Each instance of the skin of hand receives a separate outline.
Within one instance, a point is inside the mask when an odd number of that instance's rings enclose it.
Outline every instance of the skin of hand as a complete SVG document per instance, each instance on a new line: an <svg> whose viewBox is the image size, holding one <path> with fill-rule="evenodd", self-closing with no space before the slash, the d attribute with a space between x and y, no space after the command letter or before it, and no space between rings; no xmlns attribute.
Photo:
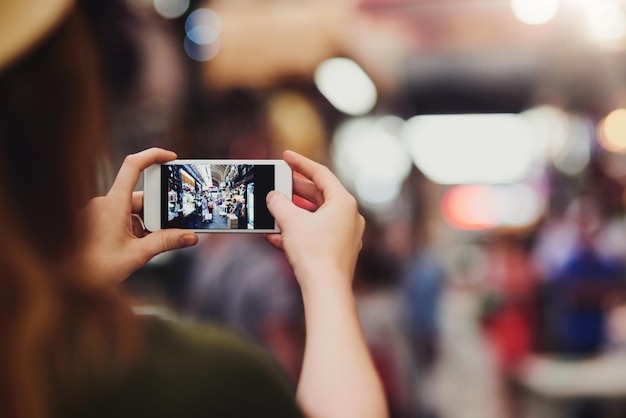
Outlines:
<svg viewBox="0 0 626 418"><path fill-rule="evenodd" d="M292 151L286 151L282 157L294 170L304 177L294 176L294 194L303 198L314 205L311 211L298 207L285 195L275 191L270 192L267 197L267 205L281 230L281 234L267 234L266 239L274 246L284 251L295 273L303 292L307 292L311 286L307 281L313 271L317 282L323 280L323 276L318 272L328 270L336 271L349 280L338 283L325 283L329 286L343 286L350 289L357 257L362 245L362 237L365 226L365 220L358 210L358 206L354 197L350 195L328 168ZM313 283L316 288L321 283Z"/></svg>
<svg viewBox="0 0 626 418"><path fill-rule="evenodd" d="M287 196L274 191L267 194L267 205L281 230L281 234L269 234L265 237L271 244L284 251L293 269L302 293L305 311L306 339L304 357L296 394L297 402L308 417L337 417L388 418L388 410L383 388L367 347L361 328L352 289L354 269L362 243L365 221L358 211L356 200L346 190L328 168L291 151L286 151L282 158L304 178L294 177L294 194L314 204L310 211L297 206Z"/></svg>
<svg viewBox="0 0 626 418"><path fill-rule="evenodd" d="M133 192L143 170L153 164L165 163L176 158L176 153L157 148L152 148L126 157L109 192L104 196L93 198L83 210L79 219L84 241L71 265L74 273L85 286L100 289L111 288L125 280L129 275L144 265L156 255L166 251L195 245L198 241L196 234L185 230L169 229L149 233L143 229L139 215L143 208L143 192Z"/></svg>

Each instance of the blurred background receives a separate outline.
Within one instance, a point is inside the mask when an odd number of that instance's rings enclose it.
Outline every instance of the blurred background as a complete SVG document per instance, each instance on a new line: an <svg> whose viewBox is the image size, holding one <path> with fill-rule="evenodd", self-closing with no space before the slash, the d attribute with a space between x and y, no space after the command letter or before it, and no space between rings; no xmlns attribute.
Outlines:
<svg viewBox="0 0 626 418"><path fill-rule="evenodd" d="M540 417L626 417L626 227L624 215L626 172L626 0L121 0L93 3L102 27L97 28L107 54L114 166L127 154L155 145L172 149L182 158L279 158L284 149L293 149L329 166L358 200L368 224L354 282L363 328L388 395L392 417ZM261 342L296 382L304 339L301 304L296 283L284 258L259 236L204 235L197 247L158 257L131 277L126 286L150 308L203 321L219 321Z"/></svg>

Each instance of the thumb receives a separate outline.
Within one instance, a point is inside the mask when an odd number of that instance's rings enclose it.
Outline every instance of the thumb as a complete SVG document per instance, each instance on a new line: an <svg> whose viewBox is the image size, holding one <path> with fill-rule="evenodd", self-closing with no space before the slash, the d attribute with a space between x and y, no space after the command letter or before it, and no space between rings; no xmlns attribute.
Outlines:
<svg viewBox="0 0 626 418"><path fill-rule="evenodd" d="M278 225L282 230L281 225L292 215L294 210L297 210L297 208L289 198L285 195L279 192L275 191L270 191L266 197L266 201L267 207L270 212L275 219Z"/></svg>
<svg viewBox="0 0 626 418"><path fill-rule="evenodd" d="M144 252L151 258L161 253L172 250L192 246L198 242L198 237L195 233L187 231L175 229L167 229L154 232L136 241L140 245L141 245Z"/></svg>

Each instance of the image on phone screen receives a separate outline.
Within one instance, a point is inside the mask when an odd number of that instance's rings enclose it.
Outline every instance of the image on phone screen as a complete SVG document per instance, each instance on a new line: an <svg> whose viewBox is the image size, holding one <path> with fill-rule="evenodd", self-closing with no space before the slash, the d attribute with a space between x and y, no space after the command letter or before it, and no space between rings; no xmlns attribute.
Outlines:
<svg viewBox="0 0 626 418"><path fill-rule="evenodd" d="M239 164L166 164L161 166L161 190L165 192L162 196L161 215L161 228L178 228L200 230L269 230L275 228L274 221L265 204L265 198L268 192L274 189L275 165Z"/></svg>

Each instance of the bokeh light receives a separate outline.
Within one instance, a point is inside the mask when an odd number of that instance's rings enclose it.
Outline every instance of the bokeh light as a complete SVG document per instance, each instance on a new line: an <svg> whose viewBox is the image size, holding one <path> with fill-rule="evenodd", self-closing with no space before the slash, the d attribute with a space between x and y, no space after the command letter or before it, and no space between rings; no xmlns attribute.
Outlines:
<svg viewBox="0 0 626 418"><path fill-rule="evenodd" d="M589 5L588 14L587 13L589 31L593 39L600 41L609 41L621 39L626 36L626 18L621 7L615 2L605 1Z"/></svg>
<svg viewBox="0 0 626 418"><path fill-rule="evenodd" d="M525 227L534 223L541 217L544 211L545 203L536 189L527 184L521 183L498 186L496 190L499 202L498 220L498 224L502 226L521 227Z"/></svg>
<svg viewBox="0 0 626 418"><path fill-rule="evenodd" d="M615 109L599 123L597 135L600 145L605 149L611 152L620 153L626 153L626 109Z"/></svg>
<svg viewBox="0 0 626 418"><path fill-rule="evenodd" d="M153 0L154 7L158 14L165 18L170 19L174 19L180 17L187 12L190 4L190 0Z"/></svg>
<svg viewBox="0 0 626 418"><path fill-rule="evenodd" d="M451 188L444 195L441 202L441 212L445 221L455 228L471 230L484 229L490 228L496 225L497 220L496 205L496 195L495 191L492 187L484 185L465 185Z"/></svg>
<svg viewBox="0 0 626 418"><path fill-rule="evenodd" d="M188 56L196 61L207 61L215 57L219 51L220 47L221 21L218 15L212 10L204 8L200 8L191 13L187 18L185 24L186 35L184 43L184 48Z"/></svg>
<svg viewBox="0 0 626 418"><path fill-rule="evenodd" d="M554 156L559 154L566 145L569 128L569 117L565 112L558 108L546 105L541 105L522 112L521 116L527 120L533 132L532 139L535 146L536 158L543 162L551 161Z"/></svg>
<svg viewBox="0 0 626 418"><path fill-rule="evenodd" d="M315 84L324 97L337 109L349 115L358 116L364 115L371 111L376 105L378 95L376 87L371 79L357 63L347 58L332 58L321 63L317 68L314 76Z"/></svg>
<svg viewBox="0 0 626 418"><path fill-rule="evenodd" d="M355 182L355 190L358 197L366 206L377 205L381 205L391 201L399 195L401 187L400 183L396 181L391 181L384 179L380 179L374 176L369 177L367 173L356 177Z"/></svg>
<svg viewBox="0 0 626 418"><path fill-rule="evenodd" d="M591 147L593 132L593 125L588 117L568 113L558 108L552 106L542 105L522 112L521 116L528 121L533 132L533 138L536 145L536 158L543 164L552 164L560 171L568 175L575 175L581 173L587 166L591 158Z"/></svg>
<svg viewBox="0 0 626 418"><path fill-rule="evenodd" d="M537 25L546 23L552 20L557 14L559 7L559 0L511 0L511 6L514 14L521 22L532 25Z"/></svg>
<svg viewBox="0 0 626 418"><path fill-rule="evenodd" d="M454 228L465 230L481 230L499 227L526 227L537 221L543 213L544 205L539 193L527 184L519 183L517 184L495 186L487 185L465 185L455 186L446 191L441 202L441 214L445 221Z"/></svg>
<svg viewBox="0 0 626 418"><path fill-rule="evenodd" d="M499 183L509 183L522 180L528 175L534 163L535 147L533 143L533 133L526 119L514 114L469 114L465 115L422 115L414 117L407 121L403 136L415 164L430 180L440 184Z"/></svg>
<svg viewBox="0 0 626 418"><path fill-rule="evenodd" d="M581 173L588 165L591 159L591 147L593 128L591 122L586 118L578 116L572 116L570 119L567 140L561 150L553 156L553 163L556 168L563 173L572 176Z"/></svg>
<svg viewBox="0 0 626 418"><path fill-rule="evenodd" d="M366 117L349 120L339 127L335 133L331 150L331 154L335 171L344 184L349 188L355 191L357 197L363 204L373 206L384 204L393 200L400 191L402 182L407 178L412 166L412 162L399 137L404 121L398 117L387 116L379 118Z"/></svg>

